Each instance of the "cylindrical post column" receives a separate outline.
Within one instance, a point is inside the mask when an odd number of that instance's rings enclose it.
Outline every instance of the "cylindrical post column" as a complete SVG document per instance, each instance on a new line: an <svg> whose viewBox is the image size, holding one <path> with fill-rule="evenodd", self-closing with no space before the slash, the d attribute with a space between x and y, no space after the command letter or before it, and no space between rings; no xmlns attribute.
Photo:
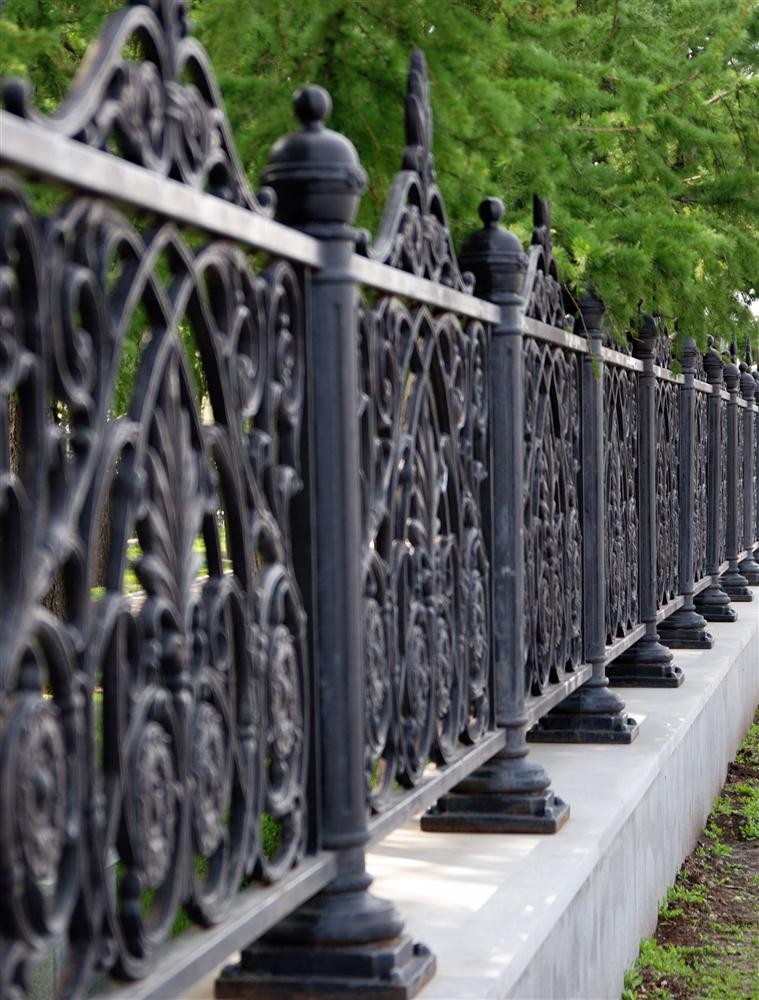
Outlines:
<svg viewBox="0 0 759 1000"><path fill-rule="evenodd" d="M739 571L746 579L749 585L759 585L759 566L753 550L755 541L755 513L757 498L755 493L756 479L754 471L755 453L755 432L756 410L755 396L757 387L752 370L752 359L750 342L747 338L746 344L745 359L740 366L740 386L742 398L748 403L747 407L741 410L739 419L743 420L743 441L742 468L738 471L743 478L743 537L739 544L748 553L739 564Z"/></svg>
<svg viewBox="0 0 759 1000"><path fill-rule="evenodd" d="M660 642L672 648L708 649L713 647L714 638L706 629L706 619L696 611L694 600L694 528L696 485L695 479L696 433L696 392L694 384L698 354L697 346L692 338L688 337L683 341L681 357L683 380L680 391L679 470L678 492L679 498L679 564L678 569L679 589L684 598L684 605L658 626Z"/></svg>
<svg viewBox="0 0 759 1000"><path fill-rule="evenodd" d="M314 562L318 572L306 601L315 622L312 654L317 686L319 845L337 855L338 875L328 887L273 928L264 938L243 951L241 965L230 967L216 984L218 997L337 997L390 994L394 997L412 997L434 973L435 963L429 951L402 934L403 923L392 903L378 899L368 891L371 879L365 870L364 848L368 840L365 760L363 643L362 638L358 409L357 291L349 267L358 233L351 226L366 179L351 142L323 126L332 104L326 90L309 86L296 95L294 107L304 129L275 143L262 180L273 187L278 197L277 218L322 240L324 265L310 278L309 411Z"/></svg>
<svg viewBox="0 0 759 1000"><path fill-rule="evenodd" d="M729 563L728 569L722 574L720 582L731 601L747 602L753 599L747 580L738 569L738 557L739 545L742 540L738 533L738 476L743 474L742 457L739 453L739 424L740 414L738 404L739 390L741 386L740 373L734 359L724 365L724 380L730 396L727 406L727 440L726 445L727 479L726 557Z"/></svg>
<svg viewBox="0 0 759 1000"><path fill-rule="evenodd" d="M493 585L493 654L497 725L506 731L506 748L440 800L422 820L422 829L473 832L556 832L568 818L569 808L550 791L550 779L541 765L527 759L525 699L524 596L524 465L523 286L528 260L517 237L498 225L505 208L498 198L484 199L479 209L484 228L467 239L460 254L460 266L474 274L476 293L501 307L500 322L492 329L490 358L493 519L491 564Z"/></svg>
<svg viewBox="0 0 759 1000"><path fill-rule="evenodd" d="M583 588L583 625L585 658L592 666L591 678L543 718L530 734L530 740L570 742L630 743L639 733L638 723L625 713L625 704L618 694L610 690L605 667L605 612L606 590L604 455L604 368L602 354L604 304L590 292L581 300L574 333L588 338L589 351L583 356L582 375L582 498Z"/></svg>
<svg viewBox="0 0 759 1000"><path fill-rule="evenodd" d="M654 358L658 329L652 316L644 315L633 348L634 356L643 362L643 370L638 377L638 489L639 511L639 597L640 619L645 626L645 635L612 664L606 671L613 685L633 686L677 687L684 679L682 669L674 665L672 652L659 641L656 619L657 605L656 460L656 376L654 370Z"/></svg>
<svg viewBox="0 0 759 1000"><path fill-rule="evenodd" d="M721 521L720 508L722 437L720 414L722 403L720 395L724 379L724 366L719 353L715 348L713 338L709 337L709 349L704 356L704 366L708 381L713 390L708 402L707 492L707 572L711 577L711 584L695 598L696 608L708 622L734 622L738 615L731 605L729 597L720 585L719 566Z"/></svg>

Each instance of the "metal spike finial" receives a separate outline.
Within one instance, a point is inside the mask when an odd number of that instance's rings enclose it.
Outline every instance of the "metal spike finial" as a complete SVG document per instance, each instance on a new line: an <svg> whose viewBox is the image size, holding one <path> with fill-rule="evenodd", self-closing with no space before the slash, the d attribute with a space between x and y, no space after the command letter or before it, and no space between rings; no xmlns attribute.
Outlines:
<svg viewBox="0 0 759 1000"><path fill-rule="evenodd" d="M552 213L552 208L550 199L540 197L533 193L533 226L531 244L542 246L547 256L551 255L552 247L551 229Z"/></svg>
<svg viewBox="0 0 759 1000"><path fill-rule="evenodd" d="M426 60L422 51L416 47L411 53L407 84L405 111L405 133L406 145L403 156L402 169L415 171L428 183L434 183L435 179L434 159L432 153L433 122Z"/></svg>

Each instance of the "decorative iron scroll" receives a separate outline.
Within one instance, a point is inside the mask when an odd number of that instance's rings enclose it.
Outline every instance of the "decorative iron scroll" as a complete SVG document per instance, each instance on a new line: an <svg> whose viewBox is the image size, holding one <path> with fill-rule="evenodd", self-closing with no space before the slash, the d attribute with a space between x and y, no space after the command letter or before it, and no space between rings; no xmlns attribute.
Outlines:
<svg viewBox="0 0 759 1000"><path fill-rule="evenodd" d="M54 116L46 118L33 108L31 91L26 81L15 79L4 82L2 94L7 110L53 131L111 153L252 210L270 215L273 211L273 194L267 189L257 199L250 191L236 150L212 67L202 46L190 36L186 5L182 0L131 0L130 5L111 15L65 102Z"/></svg>
<svg viewBox="0 0 759 1000"><path fill-rule="evenodd" d="M562 288L558 280L556 264L552 251L551 224L551 204L549 200L533 196L533 227L531 243L528 254L528 267L524 287L525 315L562 330L566 324L566 319Z"/></svg>
<svg viewBox="0 0 759 1000"><path fill-rule="evenodd" d="M665 328L659 334L656 339L654 354L654 364L666 369L671 370L673 361L672 342Z"/></svg>
<svg viewBox="0 0 759 1000"><path fill-rule="evenodd" d="M678 480L680 455L679 420L680 386L676 383L657 379L655 391L656 421L656 519L657 541L657 607L662 607L679 594L679 529L680 513Z"/></svg>
<svg viewBox="0 0 759 1000"><path fill-rule="evenodd" d="M603 346L618 353L631 356L633 352L633 344L628 340L622 343L617 339L610 330L604 329L602 339Z"/></svg>
<svg viewBox="0 0 759 1000"><path fill-rule="evenodd" d="M736 551L742 551L744 542L744 486L743 469L744 439L744 412L743 408L738 408L737 419L737 456L736 460L738 472L736 478L737 506L736 529Z"/></svg>
<svg viewBox="0 0 759 1000"><path fill-rule="evenodd" d="M367 779L372 807L382 809L396 780L406 788L417 783L430 756L442 765L483 735L489 721L489 570L484 532L488 507L488 332L476 321L465 327L450 313L433 317L425 307L410 309L393 297L381 297L372 305L364 304L360 317L362 481L364 541Z"/></svg>
<svg viewBox="0 0 759 1000"><path fill-rule="evenodd" d="M637 384L635 373L616 366L607 366L604 375L604 467L606 493L605 520L607 592L606 607L607 644L623 636L638 623L638 579L639 521L637 501L637 429L638 425Z"/></svg>
<svg viewBox="0 0 759 1000"><path fill-rule="evenodd" d="M721 443L720 456L720 475L718 541L718 561L721 565L726 559L727 501L728 475L727 466L728 462L727 455L727 409L728 405L726 400L720 398L719 430Z"/></svg>
<svg viewBox="0 0 759 1000"><path fill-rule="evenodd" d="M562 681L567 673L581 664L583 657L582 630L582 544L579 502L579 475L581 464L579 389L579 357L576 353L528 338L525 342L525 384L524 407L525 430L525 603L526 691L539 696L553 683Z"/></svg>
<svg viewBox="0 0 759 1000"><path fill-rule="evenodd" d="M754 463L754 494L755 538L759 540L759 408L755 411L754 420L754 442L755 446ZM759 372L755 372L754 376L758 383L759 383ZM757 386L757 402L759 402L759 384Z"/></svg>
<svg viewBox="0 0 759 1000"><path fill-rule="evenodd" d="M433 124L426 61L422 52L416 48L412 53L408 77L405 112L405 135L406 143L401 170L393 179L376 242L365 250L372 258L389 265L465 292L472 292L474 280L470 274L461 274L454 250L442 196L436 182L432 144Z"/></svg>
<svg viewBox="0 0 759 1000"><path fill-rule="evenodd" d="M707 559L707 471L708 439L708 394L696 390L695 399L694 485L693 569L695 582L701 580L706 573Z"/></svg>
<svg viewBox="0 0 759 1000"><path fill-rule="evenodd" d="M291 566L290 503L300 487L299 458L304 386L303 301L293 269L279 262L256 275L236 246L212 242L193 252L170 223L144 234L102 202L77 198L48 221L35 218L15 180L3 175L0 187L0 594L0 995L16 995L30 957L70 931L66 983L72 995L83 995L95 966L133 977L145 975L183 904L191 918L205 925L223 918L243 878L277 879L304 853L308 674L304 611ZM259 832L265 812L275 833L264 851ZM119 417L117 389L126 371L128 405Z"/></svg>

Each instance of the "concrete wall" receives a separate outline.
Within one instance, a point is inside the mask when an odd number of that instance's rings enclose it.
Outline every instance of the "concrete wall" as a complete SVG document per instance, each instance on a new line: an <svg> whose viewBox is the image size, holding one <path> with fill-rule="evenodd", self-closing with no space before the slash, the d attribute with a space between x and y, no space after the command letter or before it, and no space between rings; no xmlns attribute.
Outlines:
<svg viewBox="0 0 759 1000"><path fill-rule="evenodd" d="M625 969L636 959L640 939L654 930L659 905L685 856L691 852L759 700L759 600L739 607L739 621L731 625L714 625L715 649L707 652L677 651L676 660L686 673L685 685L675 690L620 689L629 709L641 722L640 738L628 747L535 745L530 752L547 767L557 793L569 801L573 812L568 825L554 837L423 834L412 824L394 833L369 859L376 877L375 892L397 899L411 933L431 947L438 957L438 974L421 995L426 1000L460 1000L490 997L533 998L619 998Z"/></svg>

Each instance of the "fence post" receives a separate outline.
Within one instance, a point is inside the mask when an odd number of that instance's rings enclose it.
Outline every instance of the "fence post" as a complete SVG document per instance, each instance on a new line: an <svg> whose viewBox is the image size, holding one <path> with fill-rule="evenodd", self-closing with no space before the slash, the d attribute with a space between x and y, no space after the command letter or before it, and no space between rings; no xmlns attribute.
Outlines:
<svg viewBox="0 0 759 1000"><path fill-rule="evenodd" d="M367 832L360 540L360 493L358 419L358 323L357 290L349 269L357 233L351 226L367 178L348 139L322 125L332 106L326 90L308 86L297 94L293 107L304 128L276 142L262 180L273 187L278 197L277 218L322 240L324 266L311 277L309 340L311 481L313 485L312 517L317 578L307 600L315 617L314 662L318 686L316 731L318 739L321 847L336 854L339 874L324 890L243 951L241 965L230 967L216 984L218 997L337 997L391 994L393 998L412 997L434 973L435 963L429 951L402 934L403 923L393 905L368 893L371 878L364 869Z"/></svg>
<svg viewBox="0 0 759 1000"><path fill-rule="evenodd" d="M710 622L734 622L738 615L731 605L729 595L721 588L719 576L720 533L721 527L720 508L721 462L722 447L720 414L721 402L720 393L724 378L724 366L719 353L714 347L714 340L710 336L708 349L704 357L704 366L712 392L708 402L707 496L707 573L712 577L710 585L695 598L696 609Z"/></svg>
<svg viewBox="0 0 759 1000"><path fill-rule="evenodd" d="M748 581L738 569L738 555L740 540L738 534L738 476L743 474L743 465L738 446L739 440L738 422L740 418L738 403L738 395L741 384L740 373L737 367L734 348L731 360L724 367L724 378L730 397L727 407L727 440L726 444L727 474L727 514L725 530L726 534L726 557L729 563L728 569L723 573L720 582L731 601L748 602L753 600L753 595L748 586Z"/></svg>
<svg viewBox="0 0 759 1000"><path fill-rule="evenodd" d="M674 665L672 652L659 641L656 619L657 601L656 464L656 376L654 370L654 357L658 330L653 317L644 314L638 334L634 339L633 355L643 362L643 370L638 377L638 485L639 507L639 597L640 619L645 626L645 635L608 668L607 673L612 684L626 686L676 687L682 684L684 677L681 668Z"/></svg>
<svg viewBox="0 0 759 1000"><path fill-rule="evenodd" d="M679 514L679 590L685 599L684 605L659 625L660 642L672 648L708 649L713 647L714 637L707 631L705 618L696 611L694 600L694 529L696 484L695 479L696 390L694 384L698 354L697 346L692 338L686 337L683 343L681 356L683 380L680 395Z"/></svg>
<svg viewBox="0 0 759 1000"><path fill-rule="evenodd" d="M543 742L576 742L629 743L638 736L638 723L625 713L625 704L618 694L610 690L605 665L605 603L606 599L604 489L604 370L602 352L604 304L589 292L579 303L579 315L575 323L575 333L587 336L589 349L582 357L582 517L583 561L583 624L585 660L592 665L592 677L544 717L530 732L529 740Z"/></svg>
<svg viewBox="0 0 759 1000"><path fill-rule="evenodd" d="M757 386L751 370L752 360L750 342L747 337L745 351L745 359L740 366L741 376L740 380L741 394L748 404L739 417L744 423L742 466L740 473L743 477L743 530L742 548L748 552L738 567L750 586L759 584L759 564L756 560L753 548L755 540L755 510L758 499L755 493L756 481L754 472L755 450L755 420L756 408L755 397Z"/></svg>
<svg viewBox="0 0 759 1000"><path fill-rule="evenodd" d="M501 307L500 321L492 330L490 358L493 520L491 566L493 585L493 659L497 725L506 731L506 747L446 795L422 820L422 829L437 831L492 832L556 832L569 817L569 807L550 790L550 779L541 765L527 759L525 699L524 592L524 529L523 300L521 296L528 260L517 237L498 225L505 208L498 198L487 198L478 207L484 228L466 239L460 257L460 266L474 274L477 294Z"/></svg>

